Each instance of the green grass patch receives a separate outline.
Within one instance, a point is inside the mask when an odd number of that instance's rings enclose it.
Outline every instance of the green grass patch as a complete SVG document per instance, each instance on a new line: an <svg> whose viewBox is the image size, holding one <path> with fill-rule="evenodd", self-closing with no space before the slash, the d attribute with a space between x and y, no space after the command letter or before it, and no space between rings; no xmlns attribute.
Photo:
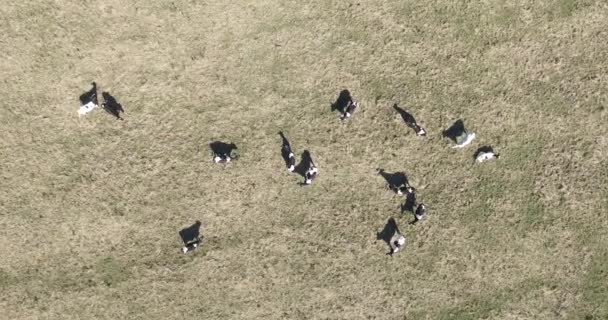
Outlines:
<svg viewBox="0 0 608 320"><path fill-rule="evenodd" d="M526 203L524 205L525 210L522 212L523 216L523 221L527 226L534 227L543 222L545 218L545 214L544 207L539 197L535 195L530 195L527 199Z"/></svg>
<svg viewBox="0 0 608 320"><path fill-rule="evenodd" d="M441 310L435 319L448 320L471 320L484 319L499 316L503 308L508 304L516 302L521 299L531 291L542 288L545 282L539 279L528 279L528 280L513 287L506 287L487 292L485 294L473 297L458 305Z"/></svg>
<svg viewBox="0 0 608 320"><path fill-rule="evenodd" d="M15 283L16 283L16 278L11 274L4 270L0 269L0 288L7 289L7 288Z"/></svg>
<svg viewBox="0 0 608 320"><path fill-rule="evenodd" d="M594 253L590 264L586 272L586 276L583 283L582 292L583 296L582 298L584 309L579 311L584 318L592 320L599 319L608 319L608 287L606 284L606 279L608 279L608 252L602 247L598 252ZM603 246L606 244L600 244Z"/></svg>
<svg viewBox="0 0 608 320"><path fill-rule="evenodd" d="M577 8L577 0L558 0L557 3L559 14L562 17L571 17Z"/></svg>
<svg viewBox="0 0 608 320"><path fill-rule="evenodd" d="M118 261L113 257L106 257L99 260L95 267L95 271L105 285L111 287L115 287L120 283L127 280L129 277L130 272L129 272L128 268Z"/></svg>

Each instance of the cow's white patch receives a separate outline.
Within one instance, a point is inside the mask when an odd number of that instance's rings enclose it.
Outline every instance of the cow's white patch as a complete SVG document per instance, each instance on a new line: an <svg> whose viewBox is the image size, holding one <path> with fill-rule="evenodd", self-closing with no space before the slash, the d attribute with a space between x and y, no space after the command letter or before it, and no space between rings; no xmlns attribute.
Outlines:
<svg viewBox="0 0 608 320"><path fill-rule="evenodd" d="M400 237L397 241L398 245L401 246L405 243L405 237L401 236L403 237Z"/></svg>
<svg viewBox="0 0 608 320"><path fill-rule="evenodd" d="M495 154L492 152L482 152L477 156L476 161L476 162L481 163L481 162L495 158Z"/></svg>
<svg viewBox="0 0 608 320"><path fill-rule="evenodd" d="M78 113L80 116L85 115L91 112L94 108L99 107L93 102L91 101L83 105L78 109Z"/></svg>

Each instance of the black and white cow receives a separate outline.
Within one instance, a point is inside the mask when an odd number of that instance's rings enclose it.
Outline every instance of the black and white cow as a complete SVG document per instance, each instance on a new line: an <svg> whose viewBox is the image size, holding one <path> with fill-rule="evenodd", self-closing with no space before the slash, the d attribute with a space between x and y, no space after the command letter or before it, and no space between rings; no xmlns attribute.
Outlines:
<svg viewBox="0 0 608 320"><path fill-rule="evenodd" d="M494 152L493 148L490 146L483 146L478 149L474 155L475 161L478 163L493 159L497 159L501 156L499 154Z"/></svg>
<svg viewBox="0 0 608 320"><path fill-rule="evenodd" d="M213 161L216 163L227 163L236 158L236 157L232 155L233 150L238 150L237 146L233 143L228 144L220 141L216 141L209 144L212 152Z"/></svg>

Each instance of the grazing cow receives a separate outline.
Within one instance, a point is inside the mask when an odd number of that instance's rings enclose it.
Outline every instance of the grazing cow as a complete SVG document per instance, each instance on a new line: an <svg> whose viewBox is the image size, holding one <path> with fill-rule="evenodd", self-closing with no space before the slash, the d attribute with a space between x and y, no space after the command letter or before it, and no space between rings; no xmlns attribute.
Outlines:
<svg viewBox="0 0 608 320"><path fill-rule="evenodd" d="M213 160L216 163L227 163L236 158L237 157L232 155L232 151L238 149L236 145L233 143L228 144L220 141L216 141L209 144L212 152Z"/></svg>
<svg viewBox="0 0 608 320"><path fill-rule="evenodd" d="M426 136L426 130L417 124L417 123L413 115L409 113L401 108L396 104L394 104L393 107L401 116L406 125L414 130L417 136Z"/></svg>
<svg viewBox="0 0 608 320"><path fill-rule="evenodd" d="M104 110L117 118L117 120L123 120L125 119L121 118L120 113L124 113L124 110L121 104L117 102L117 100L108 92L102 92L102 96L104 100L105 101L101 104Z"/></svg>
<svg viewBox="0 0 608 320"><path fill-rule="evenodd" d="M97 87L95 81L90 84L94 87L88 91L82 94L79 98L81 105L77 113L81 116L91 112L94 108L98 107Z"/></svg>
<svg viewBox="0 0 608 320"><path fill-rule="evenodd" d="M490 146L483 146L478 149L474 155L475 161L478 163L493 159L497 159L499 158L499 154L494 152L492 147Z"/></svg>
<svg viewBox="0 0 608 320"><path fill-rule="evenodd" d="M424 217L426 212L426 205L422 203L420 204L419 204L414 214L414 220L409 224L414 224L416 223Z"/></svg>
<svg viewBox="0 0 608 320"><path fill-rule="evenodd" d="M295 169L295 161L296 161L294 153L293 153L289 142L283 133L284 132L279 132L279 136L280 135L282 139L282 143L281 154L286 164L288 172L293 172Z"/></svg>
<svg viewBox="0 0 608 320"><path fill-rule="evenodd" d="M459 119L449 128L443 131L443 136L448 138L452 140L456 145L452 146L452 148L461 148L471 143L476 136L476 133L469 133L465 128L462 120Z"/></svg>

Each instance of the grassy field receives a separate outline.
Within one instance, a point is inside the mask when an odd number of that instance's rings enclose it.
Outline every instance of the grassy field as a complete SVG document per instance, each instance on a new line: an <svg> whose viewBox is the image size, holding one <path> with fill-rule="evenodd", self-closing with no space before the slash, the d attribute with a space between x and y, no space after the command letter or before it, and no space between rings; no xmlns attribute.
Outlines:
<svg viewBox="0 0 608 320"><path fill-rule="evenodd" d="M0 319L608 319L608 91L608 3L597 0L470 0L464 1L428 0L293 1L43 0L0 2L0 259ZM425 220L410 227L411 216L399 213L402 200L387 190L376 170L405 171L429 209ZM302 179L286 172L280 151L280 129L286 133L296 154L308 149L319 168L319 177L311 188L297 186ZM99 109L84 118L77 118L78 97L94 81L124 105L126 121L117 121ZM450 149L440 132L459 118L479 137L466 149ZM407 248L391 258L387 246L375 236L392 216L407 238ZM212 164L208 144L216 139L238 144L240 159L226 166ZM329 106L346 87L362 105L349 122L343 124ZM204 246L189 255L181 255L179 230L201 220ZM430 136L418 139L391 107L395 103L412 112ZM501 160L473 165L472 152L488 143L501 153Z"/></svg>

